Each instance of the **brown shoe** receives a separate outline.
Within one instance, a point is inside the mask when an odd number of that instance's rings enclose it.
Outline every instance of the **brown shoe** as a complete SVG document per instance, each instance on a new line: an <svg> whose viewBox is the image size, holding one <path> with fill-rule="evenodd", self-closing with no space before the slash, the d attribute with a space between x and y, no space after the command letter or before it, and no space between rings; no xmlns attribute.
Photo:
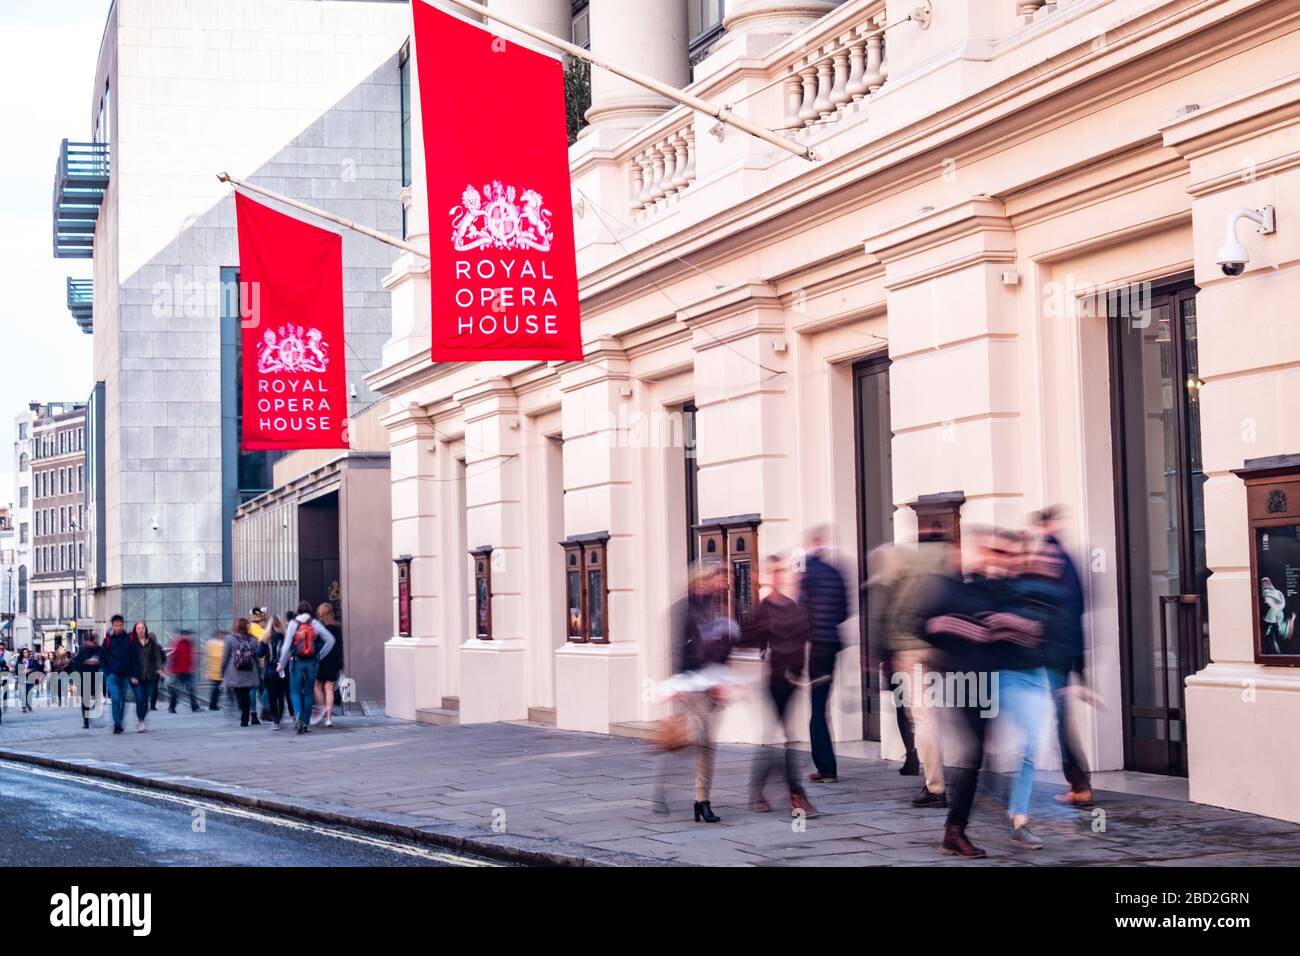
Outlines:
<svg viewBox="0 0 1300 956"><path fill-rule="evenodd" d="M970 859L983 858L987 856L985 851L975 846L970 842L961 828L954 825L946 825L941 848L944 855L954 855Z"/></svg>
<svg viewBox="0 0 1300 956"><path fill-rule="evenodd" d="M1055 801L1062 804L1083 807L1090 806L1093 802L1093 797L1091 789L1079 791L1070 790L1064 793L1055 795Z"/></svg>
<svg viewBox="0 0 1300 956"><path fill-rule="evenodd" d="M837 777L832 775L825 775L819 772L815 772L808 775L808 781L816 783L832 784L838 782Z"/></svg>
<svg viewBox="0 0 1300 956"><path fill-rule="evenodd" d="M761 792L755 792L750 794L750 807L751 811L760 813L771 812L772 808L766 800Z"/></svg>
<svg viewBox="0 0 1300 956"><path fill-rule="evenodd" d="M791 811L792 815L798 812L802 811L804 818L810 818L814 817L819 814L809 801L805 794L800 793L791 795Z"/></svg>

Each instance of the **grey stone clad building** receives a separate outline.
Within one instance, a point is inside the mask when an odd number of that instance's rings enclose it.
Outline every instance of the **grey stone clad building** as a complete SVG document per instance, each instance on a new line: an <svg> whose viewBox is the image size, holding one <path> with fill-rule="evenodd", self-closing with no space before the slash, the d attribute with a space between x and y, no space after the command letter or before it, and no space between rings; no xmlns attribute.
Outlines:
<svg viewBox="0 0 1300 956"><path fill-rule="evenodd" d="M390 233L403 232L406 173L403 120L404 45L410 27L407 4L377 0L191 0L185 3L116 0L110 9L89 97L89 135L75 127L60 149L56 179L55 256L94 259L92 307L79 295L74 315L94 337L94 377L87 408L87 567L98 628L115 612L147 620L160 635L182 625L202 632L229 624L233 608L231 526L236 507L272 487L272 455L241 453L237 242L232 191L215 177L221 171ZM344 280L350 415L376 402L362 378L376 367L390 328L389 295L380 285L395 256L387 247L350 233L344 235Z"/></svg>

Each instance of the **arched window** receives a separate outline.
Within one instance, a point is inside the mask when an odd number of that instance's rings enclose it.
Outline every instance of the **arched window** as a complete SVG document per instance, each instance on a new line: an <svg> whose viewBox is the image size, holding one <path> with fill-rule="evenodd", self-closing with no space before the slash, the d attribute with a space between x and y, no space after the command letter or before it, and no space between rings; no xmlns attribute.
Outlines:
<svg viewBox="0 0 1300 956"><path fill-rule="evenodd" d="M25 472L28 470L29 460L27 453L23 452L20 456L19 467L20 472Z"/></svg>
<svg viewBox="0 0 1300 956"><path fill-rule="evenodd" d="M27 614L27 586L28 574L26 566L24 565L19 567L18 572L18 613Z"/></svg>

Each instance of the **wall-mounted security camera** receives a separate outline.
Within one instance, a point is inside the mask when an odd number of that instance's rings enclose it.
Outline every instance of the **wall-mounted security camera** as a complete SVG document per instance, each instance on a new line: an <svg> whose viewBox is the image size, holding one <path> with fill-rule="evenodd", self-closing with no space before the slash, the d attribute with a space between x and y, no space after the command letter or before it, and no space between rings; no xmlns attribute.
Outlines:
<svg viewBox="0 0 1300 956"><path fill-rule="evenodd" d="M1265 206L1257 209L1241 208L1232 213L1228 219L1226 240L1217 253L1216 261L1225 275L1231 277L1240 276L1244 272L1249 259L1249 252L1237 237L1237 225L1243 219L1247 219L1257 224L1256 232L1261 235L1272 234L1275 230L1274 206Z"/></svg>

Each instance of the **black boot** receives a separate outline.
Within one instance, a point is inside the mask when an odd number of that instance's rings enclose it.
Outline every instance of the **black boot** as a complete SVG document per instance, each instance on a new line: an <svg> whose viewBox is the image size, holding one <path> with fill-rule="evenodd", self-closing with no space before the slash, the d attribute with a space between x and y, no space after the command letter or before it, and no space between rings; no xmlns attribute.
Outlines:
<svg viewBox="0 0 1300 956"><path fill-rule="evenodd" d="M83 718L83 729L90 729L90 723L88 718Z"/></svg>
<svg viewBox="0 0 1300 956"><path fill-rule="evenodd" d="M935 794L924 787L917 797L913 798L911 802L914 807L922 807L947 808L946 793Z"/></svg>
<svg viewBox="0 0 1300 956"><path fill-rule="evenodd" d="M709 801L698 801L694 803L694 818L695 822L699 822L716 823L720 822L720 817L713 813L711 806Z"/></svg>
<svg viewBox="0 0 1300 956"><path fill-rule="evenodd" d="M909 751L902 766L899 771L900 775L909 776L915 776L919 775L920 769L920 764L918 756L915 751Z"/></svg>

